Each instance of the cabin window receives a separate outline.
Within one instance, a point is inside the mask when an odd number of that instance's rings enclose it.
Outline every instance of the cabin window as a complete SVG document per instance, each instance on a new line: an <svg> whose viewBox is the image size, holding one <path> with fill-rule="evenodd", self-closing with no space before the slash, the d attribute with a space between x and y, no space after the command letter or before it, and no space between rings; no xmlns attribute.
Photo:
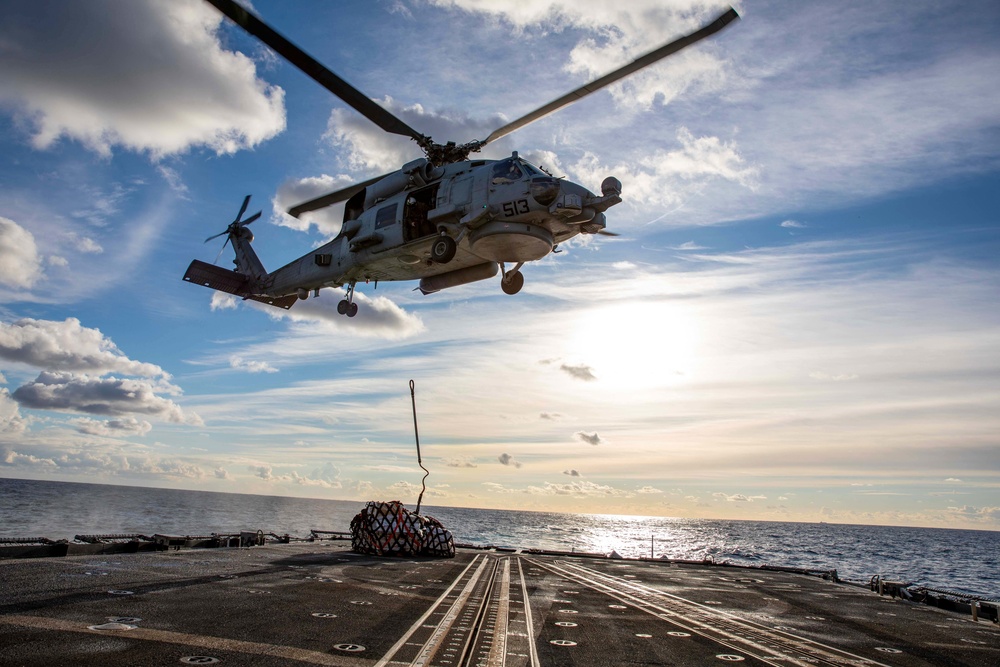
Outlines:
<svg viewBox="0 0 1000 667"><path fill-rule="evenodd" d="M381 208L377 213L375 225L376 229L387 227L395 223L397 218L397 213L398 203Z"/></svg>
<svg viewBox="0 0 1000 667"><path fill-rule="evenodd" d="M522 178L523 174L517 162L511 158L499 161L492 167L492 184L497 185L516 182Z"/></svg>

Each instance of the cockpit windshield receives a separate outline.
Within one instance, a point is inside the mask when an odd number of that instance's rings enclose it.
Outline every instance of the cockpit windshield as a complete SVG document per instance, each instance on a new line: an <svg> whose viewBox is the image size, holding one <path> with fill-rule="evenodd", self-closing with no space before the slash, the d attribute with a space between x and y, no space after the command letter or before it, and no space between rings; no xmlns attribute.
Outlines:
<svg viewBox="0 0 1000 667"><path fill-rule="evenodd" d="M513 158L507 158L494 164L492 170L492 177L491 181L493 185L512 183L520 180L523 176L523 172L520 165L520 161Z"/></svg>

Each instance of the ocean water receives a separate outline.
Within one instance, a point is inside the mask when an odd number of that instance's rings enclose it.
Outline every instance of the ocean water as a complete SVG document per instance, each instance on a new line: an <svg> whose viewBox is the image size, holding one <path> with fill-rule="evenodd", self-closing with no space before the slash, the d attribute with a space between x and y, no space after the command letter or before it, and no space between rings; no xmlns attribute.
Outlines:
<svg viewBox="0 0 1000 667"><path fill-rule="evenodd" d="M650 556L698 560L709 558L745 565L770 565L838 571L841 579L866 583L874 575L939 589L1000 599L1000 532L925 528L573 514L436 507L424 505L421 513L439 518L460 543L603 553L615 551L626 557ZM345 531L364 503L358 502L42 481L0 479L0 537L40 537L73 539L74 535L120 533L204 535L254 530L307 537L311 529Z"/></svg>

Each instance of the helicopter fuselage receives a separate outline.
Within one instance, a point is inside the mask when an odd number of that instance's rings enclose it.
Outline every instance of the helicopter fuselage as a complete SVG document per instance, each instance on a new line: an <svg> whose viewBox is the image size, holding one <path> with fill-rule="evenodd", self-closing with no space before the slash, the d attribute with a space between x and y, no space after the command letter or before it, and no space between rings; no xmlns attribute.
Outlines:
<svg viewBox="0 0 1000 667"><path fill-rule="evenodd" d="M596 233L606 226L604 210L620 202L620 182L607 178L600 196L577 184L551 176L515 155L503 160L472 160L435 168L422 158L355 194L346 204L343 226L334 239L264 277L253 288L254 293L275 298L294 294L303 299L325 287L340 287L360 282L419 280L424 293L491 277L506 263L520 265L547 256L555 246L581 233ZM236 266L246 274L253 268L241 259L253 237L245 232L231 237L237 252ZM434 246L443 239L451 239L455 243L453 253L435 253Z"/></svg>

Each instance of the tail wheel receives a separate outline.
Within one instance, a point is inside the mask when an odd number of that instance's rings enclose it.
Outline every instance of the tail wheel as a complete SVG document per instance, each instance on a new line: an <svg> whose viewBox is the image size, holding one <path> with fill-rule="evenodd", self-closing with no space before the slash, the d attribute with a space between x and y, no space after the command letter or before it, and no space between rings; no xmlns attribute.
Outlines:
<svg viewBox="0 0 1000 667"><path fill-rule="evenodd" d="M441 235L434 240L431 249L431 258L434 262L443 264L451 261L455 256L457 249L457 245L454 239L446 235Z"/></svg>
<svg viewBox="0 0 1000 667"><path fill-rule="evenodd" d="M520 270L506 274L501 281L501 285L503 292L509 295L513 295L519 292L523 286L524 282L524 277Z"/></svg>

